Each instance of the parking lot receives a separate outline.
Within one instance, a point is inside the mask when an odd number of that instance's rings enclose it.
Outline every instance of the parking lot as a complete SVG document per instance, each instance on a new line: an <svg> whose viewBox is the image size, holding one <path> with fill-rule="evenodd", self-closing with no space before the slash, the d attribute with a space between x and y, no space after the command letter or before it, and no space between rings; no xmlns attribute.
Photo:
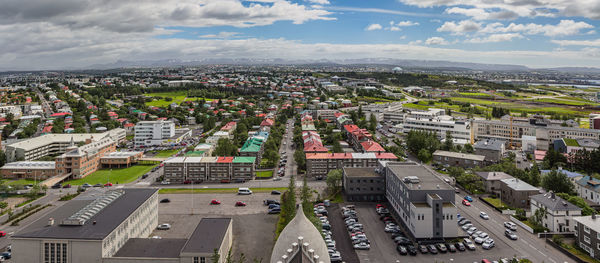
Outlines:
<svg viewBox="0 0 600 263"><path fill-rule="evenodd" d="M232 254L236 260L242 252L249 261L262 258L262 262L268 262L271 255L271 249L274 245L274 233L278 216L266 214L267 209L262 202L265 198L279 200L279 196L266 193L257 193L250 195L224 194L159 194L159 200L168 198L170 203L159 203L159 224L167 223L171 225L170 230L156 230L151 234L165 238L188 238L203 217L231 217L233 221L233 241ZM209 205L212 198L221 201L221 205ZM236 201L242 201L246 203L246 207L235 207ZM193 199L193 215L191 213Z"/></svg>

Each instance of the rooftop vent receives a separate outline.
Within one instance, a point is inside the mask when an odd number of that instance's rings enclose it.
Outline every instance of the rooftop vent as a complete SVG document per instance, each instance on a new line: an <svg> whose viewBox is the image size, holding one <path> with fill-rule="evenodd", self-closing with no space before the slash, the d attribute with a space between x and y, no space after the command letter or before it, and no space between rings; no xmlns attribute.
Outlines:
<svg viewBox="0 0 600 263"><path fill-rule="evenodd" d="M98 213L108 205L118 198L124 194L124 190L110 190L105 193L96 199L74 214L65 219L61 223L61 225L84 225L87 220L88 220Z"/></svg>

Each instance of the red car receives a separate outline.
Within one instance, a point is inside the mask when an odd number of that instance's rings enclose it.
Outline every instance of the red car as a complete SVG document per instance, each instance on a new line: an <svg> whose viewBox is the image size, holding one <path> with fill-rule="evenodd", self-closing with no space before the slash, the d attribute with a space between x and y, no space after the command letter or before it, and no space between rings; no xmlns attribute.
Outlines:
<svg viewBox="0 0 600 263"><path fill-rule="evenodd" d="M109 187L113 186L113 184L109 182L105 184L104 183L104 187Z"/></svg>
<svg viewBox="0 0 600 263"><path fill-rule="evenodd" d="M193 182L190 180L186 180L182 183L185 184L190 184Z"/></svg>
<svg viewBox="0 0 600 263"><path fill-rule="evenodd" d="M211 200L210 204L213 205L219 205L221 202L215 199L214 199L212 200Z"/></svg>
<svg viewBox="0 0 600 263"><path fill-rule="evenodd" d="M2 231L0 231L0 237L2 237L6 236L6 232Z"/></svg>
<svg viewBox="0 0 600 263"><path fill-rule="evenodd" d="M463 205L467 206L471 206L470 202L464 199L463 198L462 203Z"/></svg>
<svg viewBox="0 0 600 263"><path fill-rule="evenodd" d="M237 201L235 204L235 206L246 206L246 203L245 203L241 201Z"/></svg>
<svg viewBox="0 0 600 263"><path fill-rule="evenodd" d="M385 206L381 204L377 204L376 207L377 208L385 208Z"/></svg>

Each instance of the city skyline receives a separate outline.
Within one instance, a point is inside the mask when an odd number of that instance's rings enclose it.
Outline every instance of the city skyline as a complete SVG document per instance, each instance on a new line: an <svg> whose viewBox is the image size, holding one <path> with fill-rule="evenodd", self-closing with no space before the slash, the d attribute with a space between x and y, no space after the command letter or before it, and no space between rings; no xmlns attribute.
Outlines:
<svg viewBox="0 0 600 263"><path fill-rule="evenodd" d="M441 60L465 62L524 65L535 68L560 67L600 67L600 38L597 33L600 16L600 2L580 0L576 1L520 1L498 0L483 4L474 0L397 0L375 1L295 0L219 1L215 0L187 1L85 1L61 0L49 3L42 1L6 1L0 11L0 70L28 70L85 68L91 65L113 63L117 61L139 61L176 59L190 61L206 59L251 59L330 60L374 58Z"/></svg>

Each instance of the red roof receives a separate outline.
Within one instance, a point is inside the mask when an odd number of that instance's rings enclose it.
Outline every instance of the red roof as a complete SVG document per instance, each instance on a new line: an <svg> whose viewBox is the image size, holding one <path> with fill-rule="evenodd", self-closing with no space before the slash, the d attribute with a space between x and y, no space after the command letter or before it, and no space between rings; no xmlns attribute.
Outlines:
<svg viewBox="0 0 600 263"><path fill-rule="evenodd" d="M270 119L266 119L262 121L260 125L261 126L273 126L274 124L274 120Z"/></svg>
<svg viewBox="0 0 600 263"><path fill-rule="evenodd" d="M353 157L351 153L306 153L306 159L352 159Z"/></svg>
<svg viewBox="0 0 600 263"><path fill-rule="evenodd" d="M304 151L305 153L318 152L328 152L327 148L323 146L322 141L319 134L317 132L313 131L304 131L302 133L304 145Z"/></svg>
<svg viewBox="0 0 600 263"><path fill-rule="evenodd" d="M384 152L385 150L380 144L372 140L368 140L361 143L361 145L364 151L369 152Z"/></svg>
<svg viewBox="0 0 600 263"><path fill-rule="evenodd" d="M232 122L234 121L230 122L225 125L221 128L221 131L228 131L232 129L236 124L236 122Z"/></svg>
<svg viewBox="0 0 600 263"><path fill-rule="evenodd" d="M127 123L122 126L127 127L133 127L136 125L132 123Z"/></svg>
<svg viewBox="0 0 600 263"><path fill-rule="evenodd" d="M397 155L396 157L393 153L389 153L385 152L387 153L375 153L377 159L397 159Z"/></svg>
<svg viewBox="0 0 600 263"><path fill-rule="evenodd" d="M341 116L345 115L345 114L341 112L337 112L333 114L335 115L334 116L337 118L339 118Z"/></svg>
<svg viewBox="0 0 600 263"><path fill-rule="evenodd" d="M234 158L235 157L219 157L218 156L217 163L232 163Z"/></svg>
<svg viewBox="0 0 600 263"><path fill-rule="evenodd" d="M45 127L44 127L42 132L47 133L47 132L51 132L53 126L47 126Z"/></svg>
<svg viewBox="0 0 600 263"><path fill-rule="evenodd" d="M535 159L535 160L539 160L539 161L543 160L546 155L547 152L545 151L540 150L536 150L534 151Z"/></svg>
<svg viewBox="0 0 600 263"><path fill-rule="evenodd" d="M68 115L71 115L71 113L65 112L61 112L59 113L55 113L50 116L53 117L60 117Z"/></svg>
<svg viewBox="0 0 600 263"><path fill-rule="evenodd" d="M347 124L349 125L344 125L344 130L345 128L346 132L351 133L360 128L356 125L352 124Z"/></svg>

